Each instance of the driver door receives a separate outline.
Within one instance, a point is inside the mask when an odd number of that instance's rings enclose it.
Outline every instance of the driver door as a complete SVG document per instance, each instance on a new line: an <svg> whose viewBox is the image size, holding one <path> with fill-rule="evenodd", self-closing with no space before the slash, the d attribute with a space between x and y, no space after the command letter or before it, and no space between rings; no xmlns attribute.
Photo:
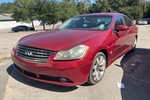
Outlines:
<svg viewBox="0 0 150 100"><path fill-rule="evenodd" d="M117 32L115 29L116 27L120 25L124 25L123 19L121 15L118 15L115 20L115 22L113 34L114 44L113 55L112 55L114 59L118 58L122 53L124 51L124 47L126 43L125 36L127 31L121 31Z"/></svg>

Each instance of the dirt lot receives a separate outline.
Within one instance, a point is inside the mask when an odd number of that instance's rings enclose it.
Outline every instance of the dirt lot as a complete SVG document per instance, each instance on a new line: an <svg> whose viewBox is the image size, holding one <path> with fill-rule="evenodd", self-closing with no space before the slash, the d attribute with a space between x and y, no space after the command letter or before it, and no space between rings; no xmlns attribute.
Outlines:
<svg viewBox="0 0 150 100"><path fill-rule="evenodd" d="M150 100L150 25L142 25L137 27L139 27L139 34L137 48L135 52L132 52L128 53L116 61L109 67L107 69L103 79L102 79L100 83L96 85L90 86L86 84L80 85L73 87L66 87L48 84L32 80L25 77L20 74L14 69L12 65L12 61L9 59L2 62L1 61L0 72L0 88L1 92L0 99L7 100L62 100ZM11 48L15 45L18 39L25 35L31 34L35 32L23 32L15 33L7 32L7 30L4 32L1 31L0 36L0 40L1 44L0 45L1 57L9 57L10 55ZM119 88L117 87L117 83L123 83L125 86L125 88Z"/></svg>

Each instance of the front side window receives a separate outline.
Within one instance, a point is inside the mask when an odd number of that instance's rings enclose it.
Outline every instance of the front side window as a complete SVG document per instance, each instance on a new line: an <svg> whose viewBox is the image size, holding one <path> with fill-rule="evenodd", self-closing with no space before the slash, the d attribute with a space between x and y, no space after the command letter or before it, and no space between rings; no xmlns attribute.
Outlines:
<svg viewBox="0 0 150 100"><path fill-rule="evenodd" d="M126 25L130 27L131 25L132 27L132 20L129 18L125 16L123 16L124 20Z"/></svg>
<svg viewBox="0 0 150 100"><path fill-rule="evenodd" d="M115 23L115 28L120 25L124 25L122 18L121 14L120 16L119 14L116 18Z"/></svg>
<svg viewBox="0 0 150 100"><path fill-rule="evenodd" d="M142 19L142 21L146 21L146 19Z"/></svg>
<svg viewBox="0 0 150 100"><path fill-rule="evenodd" d="M105 30L109 29L111 23L112 17L113 16L76 16L78 17L74 17L68 20L59 27L59 29L74 29L89 30Z"/></svg>

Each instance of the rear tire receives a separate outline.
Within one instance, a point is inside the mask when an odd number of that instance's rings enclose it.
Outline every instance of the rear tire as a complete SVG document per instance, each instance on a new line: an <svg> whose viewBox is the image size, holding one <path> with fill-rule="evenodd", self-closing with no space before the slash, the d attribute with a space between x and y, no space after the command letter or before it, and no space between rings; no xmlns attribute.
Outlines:
<svg viewBox="0 0 150 100"><path fill-rule="evenodd" d="M134 40L131 51L135 51L137 42L137 38L135 36Z"/></svg>
<svg viewBox="0 0 150 100"><path fill-rule="evenodd" d="M89 77L87 83L92 84L90 85L94 85L98 83L102 78L105 72L107 64L106 57L104 54L105 53L100 52L98 53L97 53L94 59L90 72Z"/></svg>

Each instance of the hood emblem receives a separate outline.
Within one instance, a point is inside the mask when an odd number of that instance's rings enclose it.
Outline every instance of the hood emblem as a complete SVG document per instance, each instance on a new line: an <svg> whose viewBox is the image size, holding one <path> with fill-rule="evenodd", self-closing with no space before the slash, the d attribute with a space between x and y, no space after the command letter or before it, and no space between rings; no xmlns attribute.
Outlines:
<svg viewBox="0 0 150 100"><path fill-rule="evenodd" d="M32 56L34 54L30 51L25 51L25 55Z"/></svg>

